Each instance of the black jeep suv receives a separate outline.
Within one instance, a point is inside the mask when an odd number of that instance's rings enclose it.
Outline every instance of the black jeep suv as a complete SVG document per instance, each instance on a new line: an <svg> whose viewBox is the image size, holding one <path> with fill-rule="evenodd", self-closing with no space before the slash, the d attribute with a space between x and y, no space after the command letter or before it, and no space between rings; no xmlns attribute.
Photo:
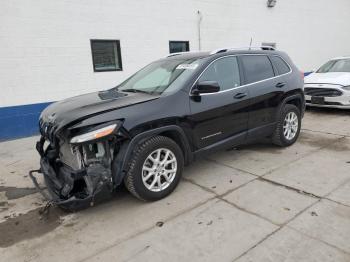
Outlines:
<svg viewBox="0 0 350 262"><path fill-rule="evenodd" d="M236 146L262 138L270 138L273 143L280 146L291 146L298 137L305 105L303 90L303 76L285 53L266 48L255 49L223 49L211 52L194 52L173 54L150 64L139 71L118 86L109 90L82 95L51 104L41 113L40 124L41 139L37 144L37 149L41 156L40 169L29 173L37 187L35 172L42 173L49 193L41 191L49 198L61 206L70 209L91 205L101 196L111 192L119 185L124 182L128 190L136 197L143 200L158 200L170 194L179 182L184 166L199 156L218 149Z"/></svg>

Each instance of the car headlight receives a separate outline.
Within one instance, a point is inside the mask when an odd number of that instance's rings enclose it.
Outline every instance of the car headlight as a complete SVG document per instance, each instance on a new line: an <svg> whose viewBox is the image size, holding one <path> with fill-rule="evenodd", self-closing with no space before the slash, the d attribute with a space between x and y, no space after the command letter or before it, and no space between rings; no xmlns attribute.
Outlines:
<svg viewBox="0 0 350 262"><path fill-rule="evenodd" d="M76 143L80 143L84 142L101 138L109 135L112 134L117 127L117 124L115 123L89 132L79 135L76 136L71 139L70 142L71 143L75 144Z"/></svg>
<svg viewBox="0 0 350 262"><path fill-rule="evenodd" d="M349 91L350 91L350 86L343 86L342 89Z"/></svg>

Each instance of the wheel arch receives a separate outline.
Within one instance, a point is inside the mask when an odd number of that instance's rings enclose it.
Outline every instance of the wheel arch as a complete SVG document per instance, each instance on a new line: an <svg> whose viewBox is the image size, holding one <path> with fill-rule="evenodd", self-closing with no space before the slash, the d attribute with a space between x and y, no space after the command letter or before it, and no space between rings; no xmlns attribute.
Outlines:
<svg viewBox="0 0 350 262"><path fill-rule="evenodd" d="M302 92L298 93L296 93L288 96L284 98L280 105L276 115L276 120L277 120L281 111L286 104L292 104L296 106L300 111L301 115L301 117L303 117L305 109L305 101L304 96Z"/></svg>
<svg viewBox="0 0 350 262"><path fill-rule="evenodd" d="M193 154L190 147L188 140L182 128L176 125L169 125L142 132L123 144L116 158L113 162L112 168L114 173L114 181L117 186L122 182L127 170L129 161L133 151L135 147L150 138L158 135L167 137L171 139L178 144L183 153L184 157L185 164L190 163L193 159Z"/></svg>

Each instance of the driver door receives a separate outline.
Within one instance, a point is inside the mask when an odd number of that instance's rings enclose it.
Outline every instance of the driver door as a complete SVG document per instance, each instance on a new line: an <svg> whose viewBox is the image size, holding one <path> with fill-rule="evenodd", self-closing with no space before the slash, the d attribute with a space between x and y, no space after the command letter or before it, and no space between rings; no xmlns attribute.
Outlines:
<svg viewBox="0 0 350 262"><path fill-rule="evenodd" d="M215 144L227 139L237 136L245 138L247 132L248 126L249 93L247 87L240 87L241 83L241 74L239 68L238 61L236 56L228 56L217 59L208 66L199 78L196 84L203 81L216 81L220 87L220 91L214 93L194 95L190 96L190 104L191 114L190 119L192 123L193 139L196 148L199 149Z"/></svg>

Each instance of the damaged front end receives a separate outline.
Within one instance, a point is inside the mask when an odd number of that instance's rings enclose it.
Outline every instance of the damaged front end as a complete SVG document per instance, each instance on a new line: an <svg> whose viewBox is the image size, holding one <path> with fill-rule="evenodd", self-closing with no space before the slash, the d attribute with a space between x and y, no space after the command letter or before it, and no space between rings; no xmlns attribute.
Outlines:
<svg viewBox="0 0 350 262"><path fill-rule="evenodd" d="M85 208L111 196L111 194L120 181L115 181L119 171L115 167L114 163L123 145L127 139L127 134L121 129L122 121L116 121L87 127L68 128L61 132L57 132L54 127L40 121L41 138L36 147L41 157L40 164L40 170L31 171L30 175L35 185L47 199L65 209L74 210ZM42 173L48 194L41 188L40 188L34 173Z"/></svg>

